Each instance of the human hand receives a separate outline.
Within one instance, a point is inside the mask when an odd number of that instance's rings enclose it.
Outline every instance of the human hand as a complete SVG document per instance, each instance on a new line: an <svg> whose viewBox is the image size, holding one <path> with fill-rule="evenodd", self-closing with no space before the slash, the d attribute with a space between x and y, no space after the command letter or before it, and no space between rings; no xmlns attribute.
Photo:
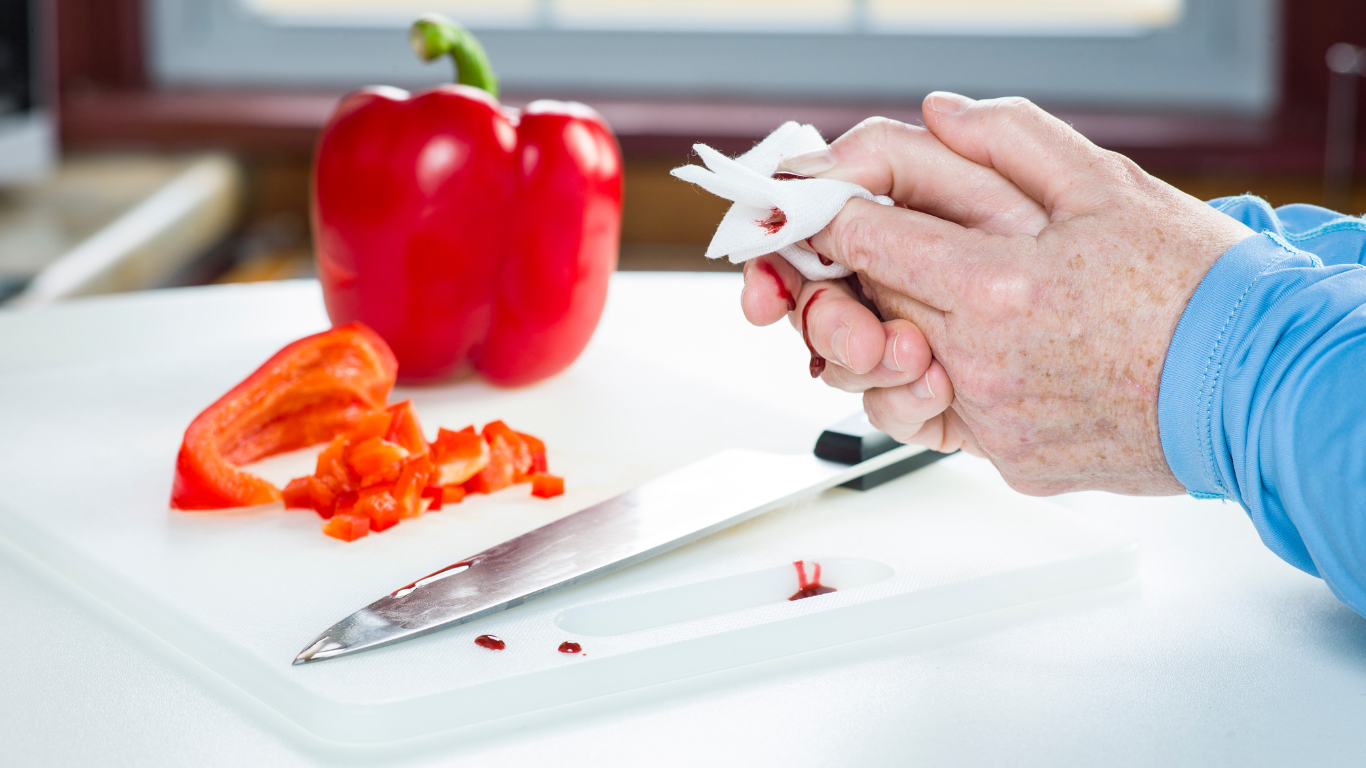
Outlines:
<svg viewBox="0 0 1366 768"><path fill-rule="evenodd" d="M1166 351L1186 304L1210 266L1231 246L1253 233L1247 227L1151 176L1123 156L1100 149L1065 124L1022 99L974 101L942 92L926 98L925 125L946 147L970 161L993 168L1044 207L1049 221L1038 233L998 234L915 211L852 200L812 242L817 251L866 277L862 284L886 317L908 319L923 332L936 360L942 363L954 387L952 410L968 444L978 446L1016 490L1039 495L1090 488L1134 494L1180 493L1183 489L1163 458L1157 422L1158 390ZM908 436L899 424L915 421L891 408L869 410L870 421L901 440Z"/></svg>
<svg viewBox="0 0 1366 768"><path fill-rule="evenodd" d="M780 256L770 255L745 263L745 285L741 301L746 317L757 325L771 324L786 315L806 339L813 353L829 361L821 376L829 385L864 394L865 411L895 413L899 438L949 452L960 447L978 453L953 412L944 413L953 398L952 386L942 366L933 362L924 336L912 323L897 319L884 323L858 300L857 289L843 281L808 282ZM778 170L853 182L894 199L899 204L994 234L1036 233L1049 223L1043 207L994 170L958 156L925 129L875 117L857 126L833 143L829 151L790 158Z"/></svg>

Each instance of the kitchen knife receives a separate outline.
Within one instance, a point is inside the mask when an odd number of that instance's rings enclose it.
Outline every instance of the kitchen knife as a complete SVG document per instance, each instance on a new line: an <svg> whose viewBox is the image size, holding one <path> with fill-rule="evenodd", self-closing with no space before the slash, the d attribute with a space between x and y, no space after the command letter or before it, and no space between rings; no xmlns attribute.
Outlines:
<svg viewBox="0 0 1366 768"><path fill-rule="evenodd" d="M727 450L664 475L634 489L478 553L397 590L346 617L315 638L295 658L294 665L333 658L406 640L483 617L637 563L820 491L881 473L882 482L945 456L918 446L902 445L872 428L860 414L823 433L817 447L817 454L782 455L750 450Z"/></svg>

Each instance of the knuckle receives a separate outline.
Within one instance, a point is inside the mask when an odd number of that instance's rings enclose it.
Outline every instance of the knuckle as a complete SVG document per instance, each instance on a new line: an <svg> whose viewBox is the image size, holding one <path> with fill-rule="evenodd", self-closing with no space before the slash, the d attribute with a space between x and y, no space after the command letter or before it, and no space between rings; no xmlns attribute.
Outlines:
<svg viewBox="0 0 1366 768"><path fill-rule="evenodd" d="M1130 158L1120 153L1108 150L1100 150L1101 163L1113 180L1124 188L1133 189L1143 189L1152 183L1155 179Z"/></svg>
<svg viewBox="0 0 1366 768"><path fill-rule="evenodd" d="M969 274L969 281L980 300L979 307L988 317L997 320L1011 319L1031 309L1038 299L1042 286L1030 275L1012 266L996 263L982 262Z"/></svg>
<svg viewBox="0 0 1366 768"><path fill-rule="evenodd" d="M1029 119L1036 119L1041 110L1030 100L1020 96L1012 96L992 100L991 109L994 116L1006 122L1014 122Z"/></svg>
<svg viewBox="0 0 1366 768"><path fill-rule="evenodd" d="M867 264L872 253L878 230L865 217L842 214L835 217L830 226L830 234L839 256L846 267L859 272Z"/></svg>
<svg viewBox="0 0 1366 768"><path fill-rule="evenodd" d="M877 144L882 142L895 130L895 126L900 125L897 121L881 116L873 116L863 120L850 130L850 134L858 137L861 142Z"/></svg>

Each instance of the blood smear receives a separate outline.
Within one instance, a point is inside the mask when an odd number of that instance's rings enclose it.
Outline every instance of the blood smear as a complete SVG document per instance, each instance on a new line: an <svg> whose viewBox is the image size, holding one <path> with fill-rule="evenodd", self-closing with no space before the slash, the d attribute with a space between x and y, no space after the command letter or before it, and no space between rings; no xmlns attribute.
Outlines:
<svg viewBox="0 0 1366 768"><path fill-rule="evenodd" d="M768 217L764 219L755 221L764 228L767 235L775 234L783 228L787 222L785 214L776 207L772 207Z"/></svg>
<svg viewBox="0 0 1366 768"><path fill-rule="evenodd" d="M807 325L807 316L815 300L827 289L821 288L814 292L803 308L802 315L802 331L803 339L806 344L811 355L809 370L812 378L819 378L825 367L827 361L816 352L810 340Z"/></svg>
<svg viewBox="0 0 1366 768"><path fill-rule="evenodd" d="M814 574L808 580L805 561L796 561L792 564L797 570L799 581L799 590L787 599L793 601L837 591L835 588L820 584L821 568L819 563L812 563Z"/></svg>

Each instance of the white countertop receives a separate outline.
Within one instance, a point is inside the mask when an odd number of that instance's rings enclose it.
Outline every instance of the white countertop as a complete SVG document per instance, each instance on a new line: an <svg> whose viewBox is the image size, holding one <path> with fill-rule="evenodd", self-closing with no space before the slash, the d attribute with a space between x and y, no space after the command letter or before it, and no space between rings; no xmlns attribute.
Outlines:
<svg viewBox="0 0 1366 768"><path fill-rule="evenodd" d="M803 766L852 765L1361 765L1366 759L1366 621L1336 601L1321 581L1296 571L1263 548L1244 512L1235 505L1180 498L1144 499L1085 492L1058 501L1141 538L1142 564L1137 582L480 724L397 746L383 754L356 751L358 764L520 766L760 765ZM7 618L0 639L0 761L6 765L97 765L306 766L324 764L273 716L224 684L212 682L189 657L148 653L141 629L0 540L0 600ZM776 400L804 403L832 420L857 406L857 398L827 391L805 378L805 349L790 328L749 329L738 312L738 275L618 274L598 342L645 346L663 363L707 371L729 387L768 387ZM164 293L84 301L58 322L0 312L2 333L76 327L128 302L174 310L208 294ZM43 351L43 339L0 339L0 370L60 351ZM312 285L190 290L277 290L288 296L311 295ZM991 467L966 456L948 460L987 473Z"/></svg>

